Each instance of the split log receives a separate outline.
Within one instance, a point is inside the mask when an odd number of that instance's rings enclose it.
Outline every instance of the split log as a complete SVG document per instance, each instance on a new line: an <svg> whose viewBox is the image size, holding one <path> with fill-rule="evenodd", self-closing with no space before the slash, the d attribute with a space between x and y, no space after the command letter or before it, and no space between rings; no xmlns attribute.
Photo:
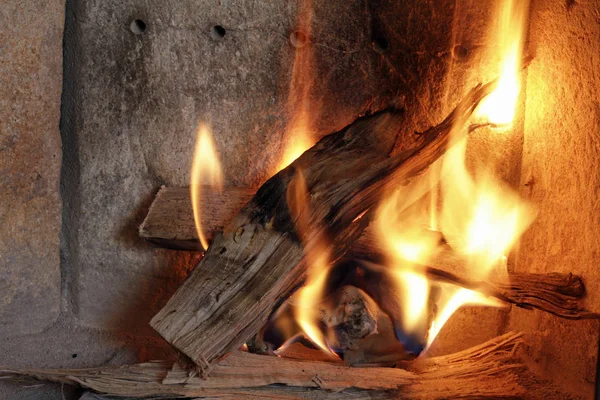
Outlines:
<svg viewBox="0 0 600 400"><path fill-rule="evenodd" d="M139 229L139 236L162 247L174 249L198 251L204 251L199 241L194 220L189 188L171 188L162 186L151 206L145 219ZM209 241L213 238L216 232L222 231L224 227L255 194L256 189L228 187L223 189L222 193L217 193L210 189L202 190L202 227Z"/></svg>
<svg viewBox="0 0 600 400"><path fill-rule="evenodd" d="M465 258L454 252L447 246L443 246L428 261L428 265L423 266L423 270L432 280L448 282L494 297L511 304L528 309L538 309L566 319L595 319L600 318L600 314L588 310L584 308L585 288L582 278L573 274L553 273L537 274L511 271L506 274L491 274L484 279L479 279L472 274ZM378 264L384 262L385 258L377 244L378 240L368 228L358 241L354 243L347 255L359 263L367 266L371 263Z"/></svg>
<svg viewBox="0 0 600 400"><path fill-rule="evenodd" d="M340 392L349 395L343 398L430 399L465 398L513 398L521 395L526 391L519 383L517 373L526 371L524 365L514 357L515 351L522 340L520 333L508 333L483 344L458 353L403 364L402 368L355 368L336 363L294 360L235 351L215 366L210 378L206 379L198 376L196 369L165 362L153 362L128 366L62 370L20 369L0 367L0 378L21 378L26 375L37 379L81 386L109 396L136 397L259 398L335 398L335 394Z"/></svg>
<svg viewBox="0 0 600 400"><path fill-rule="evenodd" d="M576 275L559 273L536 274L517 272L509 272L507 277L491 277L483 281L474 280L468 272L463 259L449 251L437 254L426 269L426 273L433 279L448 282L479 291L520 307L530 309L538 309L568 319L599 318L598 314L585 309L583 305L585 290L582 278ZM144 222L140 228L140 236L163 247L175 249L202 250L195 229L189 193L189 188L163 188L158 193ZM221 197L208 195L203 202L203 206L215 212L206 213L205 228L209 238L226 224L255 192L250 188L225 188ZM364 233L350 248L347 257L381 264L384 259L376 239L370 229L366 229Z"/></svg>
<svg viewBox="0 0 600 400"><path fill-rule="evenodd" d="M163 309L152 319L151 324L164 338L204 369L252 337L266 321L271 310L287 297L302 280L306 267L302 261L304 250L311 252L310 246L304 249L298 238L285 198L288 186L299 170L303 173L311 197L310 218L313 226L319 226L332 241L331 255L335 258L341 256L360 235L369 222L369 211L380 199L381 194L399 181L406 181L422 172L445 152L453 125L464 125L480 101L493 90L494 82L474 88L452 113L440 124L419 135L418 143L412 149L390 156L403 121L403 112L385 111L358 120L348 127L325 137L286 168L267 181L214 240L203 258L188 278Z"/></svg>

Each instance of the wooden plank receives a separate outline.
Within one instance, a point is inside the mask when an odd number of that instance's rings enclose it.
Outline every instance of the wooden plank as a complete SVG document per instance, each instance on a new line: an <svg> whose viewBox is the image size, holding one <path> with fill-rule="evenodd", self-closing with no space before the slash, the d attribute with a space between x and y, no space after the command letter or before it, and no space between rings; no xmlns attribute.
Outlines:
<svg viewBox="0 0 600 400"><path fill-rule="evenodd" d="M107 395L133 397L151 397L170 396L208 398L301 398L327 398L334 393L345 392L349 398L439 399L456 398L512 398L525 394L525 388L521 386L517 372L523 374L527 369L513 354L522 341L522 334L511 332L462 352L403 364L400 368L356 368L337 363L297 360L239 352L234 352L215 366L212 375L207 379L200 376L194 366L183 366L166 362L156 362L118 367L58 370L22 369L0 367L0 377L17 377L30 376L38 379L78 385ZM301 397L299 393L306 395L310 393L317 397Z"/></svg>

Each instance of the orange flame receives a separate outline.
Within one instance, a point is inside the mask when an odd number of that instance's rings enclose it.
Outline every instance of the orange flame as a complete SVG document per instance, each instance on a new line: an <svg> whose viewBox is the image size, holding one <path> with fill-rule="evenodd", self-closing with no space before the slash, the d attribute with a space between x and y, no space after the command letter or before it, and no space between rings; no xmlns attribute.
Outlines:
<svg viewBox="0 0 600 400"><path fill-rule="evenodd" d="M311 103L309 95L313 85L314 74L313 69L313 47L308 43L295 49L295 53L288 97L288 109L294 114L287 128L287 134L288 142L285 147L282 159L277 170L284 169L315 143L310 120L316 118L314 102ZM310 40L312 19L312 0L303 0L300 5L297 33L301 32L306 41Z"/></svg>
<svg viewBox="0 0 600 400"><path fill-rule="evenodd" d="M520 76L519 72L521 68L527 8L527 1L517 0L505 0L501 5L499 11L499 23L497 35L502 59L498 86L479 106L477 115L485 118L491 123L498 125L510 125L514 119L515 115L517 102L520 90Z"/></svg>
<svg viewBox="0 0 600 400"><path fill-rule="evenodd" d="M316 228L311 220L310 199L304 175L299 171L288 187L287 198L290 213L294 218L297 232L304 246L305 260L307 267L307 275L306 284L294 295L297 299L296 316L298 323L308 338L319 347L327 352L331 352L323 334L318 325L317 304L321 301L330 267L330 258L328 241L324 234Z"/></svg>
<svg viewBox="0 0 600 400"><path fill-rule="evenodd" d="M500 307L504 305L501 301L494 298L487 297L477 292L450 284L440 284L442 291L441 299L438 302L442 307L441 311L432 322L428 333L426 349L429 348L443 327L453 314L460 308L465 305L480 305L496 307Z"/></svg>
<svg viewBox="0 0 600 400"><path fill-rule="evenodd" d="M205 125L200 123L197 130L197 136L194 157L192 165L190 188L194 219L199 239L204 250L208 250L208 241L202 229L201 216L201 199L203 184L211 186L215 188L220 192L222 189L222 175L220 163L210 129Z"/></svg>
<svg viewBox="0 0 600 400"><path fill-rule="evenodd" d="M423 324L427 322L427 310L429 295L429 282L423 273L413 267L427 262L439 240L439 235L428 229L429 219L428 215L417 207L406 204L406 199L411 197L404 190L398 190L386 198L379 207L376 223L378 235L390 260L390 275L397 287L403 307L402 321L403 329L409 334L423 330Z"/></svg>

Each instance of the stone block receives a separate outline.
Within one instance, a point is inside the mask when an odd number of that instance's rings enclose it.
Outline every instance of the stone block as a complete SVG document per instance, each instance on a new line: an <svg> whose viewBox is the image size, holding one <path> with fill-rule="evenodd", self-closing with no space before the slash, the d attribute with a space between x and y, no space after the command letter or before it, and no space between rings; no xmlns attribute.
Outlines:
<svg viewBox="0 0 600 400"><path fill-rule="evenodd" d="M62 37L64 22L64 0L52 0L40 2L24 2L16 0L4 0L0 10L0 227L0 337L39 332L55 321L60 311L60 251L61 201L59 191L59 177L61 165L61 141L59 127L62 79Z"/></svg>

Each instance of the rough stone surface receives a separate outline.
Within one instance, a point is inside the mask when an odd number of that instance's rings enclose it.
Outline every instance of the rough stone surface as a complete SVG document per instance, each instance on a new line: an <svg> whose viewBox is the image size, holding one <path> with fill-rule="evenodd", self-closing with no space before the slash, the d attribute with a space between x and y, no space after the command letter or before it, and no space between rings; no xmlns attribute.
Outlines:
<svg viewBox="0 0 600 400"><path fill-rule="evenodd" d="M0 365L13 367L42 368L84 368L102 365L122 365L159 359L173 359L174 353L168 345L160 339L135 337L128 335L113 333L107 333L92 329L79 327L66 323L60 322L41 333L18 337L2 338L0 344ZM82 391L73 389L67 385L63 386L31 380L17 382L6 380L0 380L0 399L21 400L71 400L78 399Z"/></svg>
<svg viewBox="0 0 600 400"><path fill-rule="evenodd" d="M61 143L59 129L62 65L62 36L64 20L64 0L55 0L39 2L24 2L16 0L4 0L0 10L0 227L0 337L38 332L54 322L60 312L60 286L59 241L61 203L59 193L59 177L61 162Z"/></svg>
<svg viewBox="0 0 600 400"><path fill-rule="evenodd" d="M159 185L180 186L188 183L196 127L199 120L210 122L222 161L226 184L256 186L275 172L288 139L286 127L295 110L288 101L294 58L297 51L311 51L314 56L301 69L313 71L309 94L312 128L316 137L343 127L365 111L393 104L406 107L413 117L406 127L407 132L424 129L442 118L443 92L441 83L450 53L450 36L454 1L406 3L378 0L366 2L315 1L310 43L296 50L289 42L289 34L297 28L298 8L287 3L232 1L217 4L188 1L72 1L68 3L67 38L69 51L66 72L72 85L64 106L65 159L71 160L63 175L66 217L71 231L65 233L65 252L73 294L73 310L86 326L140 332L150 318L165 302L197 260L190 254L156 250L137 238L137 227ZM143 20L146 27L144 33L130 31L132 20ZM225 36L217 39L210 29L217 24L225 28Z"/></svg>
<svg viewBox="0 0 600 400"><path fill-rule="evenodd" d="M531 8L530 51L535 57L528 70L523 165L521 193L530 198L538 208L537 220L522 241L516 268L527 272L573 272L583 276L588 293L587 306L594 311L600 311L600 271L597 266L600 252L600 205L598 201L600 191L600 105L598 101L600 60L600 2L596 0L587 2L551 0L547 1L535 0ZM598 349L599 325L596 321L565 321L535 312L524 315L522 311L515 309L511 315L511 327L536 332L540 337L531 344L529 351L539 371L585 398L593 398Z"/></svg>

